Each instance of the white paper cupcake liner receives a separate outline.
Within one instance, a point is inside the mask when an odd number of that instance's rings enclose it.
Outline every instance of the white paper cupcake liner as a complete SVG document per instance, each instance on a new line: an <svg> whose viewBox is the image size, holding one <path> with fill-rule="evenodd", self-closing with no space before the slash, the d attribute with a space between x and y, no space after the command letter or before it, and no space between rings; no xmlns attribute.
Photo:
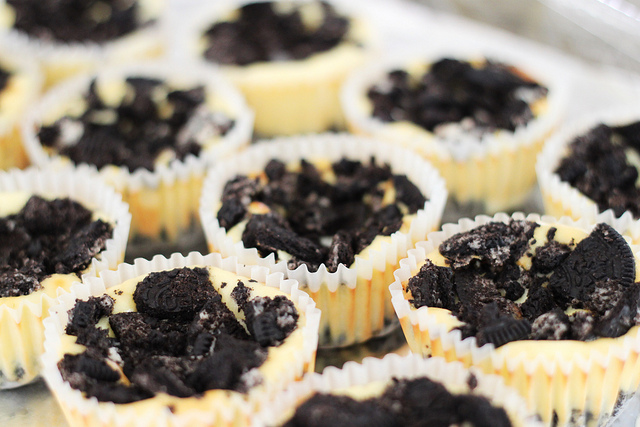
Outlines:
<svg viewBox="0 0 640 427"><path fill-rule="evenodd" d="M0 192L26 192L47 197L69 197L94 211L100 212L114 225L112 239L107 240L105 250L92 260L91 265L82 273L84 278L94 276L102 271L115 268L124 258L131 217L127 206L113 189L107 186L87 168L55 170L48 168L44 170L29 168L23 171L15 169L8 172L0 172ZM61 285L56 291L56 295L49 295L43 291L20 297L0 298L0 338L4 343L0 348L0 388L11 388L26 384L38 376L40 369L39 358L43 351L44 334L43 319L47 317L49 308L56 302L56 297L66 292L73 281L80 280L74 275L57 275Z"/></svg>
<svg viewBox="0 0 640 427"><path fill-rule="evenodd" d="M51 310L52 314L45 323L45 353L43 357L43 376L62 408L71 426L96 425L109 426L113 425L124 426L215 426L242 426L250 424L250 413L259 410L266 400L266 396L282 390L289 383L302 377L305 372L313 371L317 344L320 313L312 299L305 293L299 290L297 282L285 278L281 273L271 273L265 268L240 264L235 257L224 258L217 254L202 255L195 251L186 256L175 253L169 259L159 255L150 260L137 259L133 264L121 264L116 271L106 271L97 278L91 278L73 286L72 293L61 296L60 303ZM78 300L103 294L105 290L130 279L156 271L167 270L189 266L214 266L260 282L286 293L304 315L306 322L301 325L303 341L301 347L292 353L289 360L279 368L279 379L269 383L265 382L255 387L246 395L235 393L224 393L227 405L216 405L214 399L212 405L205 410L201 405L178 415L171 412L168 406L161 403L154 404L152 399L145 400L146 405L117 404L110 402L99 402L94 398L87 398L63 380L57 365L62 356L61 339L68 321L68 311ZM200 398L183 398L187 400Z"/></svg>
<svg viewBox="0 0 640 427"><path fill-rule="evenodd" d="M8 27L13 21L8 22L4 16L10 8L5 0L1 0L0 5L0 15L4 15L0 22L0 42L5 46L37 60L43 73L45 86L49 87L75 74L97 71L106 64L112 65L121 64L160 57L164 52L166 43L164 36L166 32L163 28L166 24L167 9L164 4L169 0L145 0L141 1L150 16L156 22L149 23L134 31L117 39L103 43L87 42L74 42L68 43L43 40Z"/></svg>
<svg viewBox="0 0 640 427"><path fill-rule="evenodd" d="M586 133L599 124L605 124L614 126L627 124L640 120L640 109L636 104L604 109L581 118L568 124L549 138L538 158L536 165L537 176L546 214L558 217L566 215L576 219L584 218L590 222L604 222L610 225L623 235L629 236L634 244L640 244L640 219L634 218L631 212L627 211L618 218L611 209L601 212L594 201L566 182L563 182L555 171L564 157L568 154L569 146L575 138Z"/></svg>
<svg viewBox="0 0 640 427"><path fill-rule="evenodd" d="M171 243L176 241L182 234L191 231L196 220L199 199L206 167L233 152L239 150L250 141L252 130L252 115L240 93L215 72L198 67L185 67L167 62L156 62L106 69L95 75L80 76L59 85L47 93L26 117L21 126L27 151L33 163L38 165L71 163L67 158L47 153L37 138L37 132L43 121L52 114L57 117L62 115L61 108L83 95L93 78L104 79L124 79L128 76L141 76L162 79L174 84L204 85L207 93L224 103L235 123L232 129L217 142L204 147L200 156L189 155L182 161L176 160L158 166L152 171L140 168L131 173L126 167L106 166L99 171L101 177L123 194L123 198L129 203L133 217L132 222L132 236Z"/></svg>
<svg viewBox="0 0 640 427"><path fill-rule="evenodd" d="M491 343L478 348L475 336L462 340L460 330L452 330L435 316L442 317L442 310L430 311L429 307L413 308L404 296L403 283L416 274L429 253L436 249L443 241L457 233L467 231L492 221L505 222L525 219L533 222L565 225L589 231L596 225L586 220L575 221L565 216L559 220L549 216L499 213L492 217L478 216L474 219L462 219L456 224L445 224L440 232L430 233L426 241L418 243L414 249L408 251L408 257L400 261L400 268L394 272L395 280L390 287L393 304L412 352L428 356L440 356L450 361L457 360L468 366L476 366L484 372L503 376L507 384L517 389L547 424L557 415L560 425L592 417L596 420L605 421L615 411L617 403L635 391L640 383L640 327L635 326L627 334L615 339L602 338L589 342L570 341L535 341L535 345L531 346L532 341L519 341L507 344L497 349ZM636 256L636 264L640 261L639 247L632 244L631 249Z"/></svg>
<svg viewBox="0 0 640 427"><path fill-rule="evenodd" d="M205 181L201 203L200 213L209 249L227 256L237 256L242 263L267 266L274 271L279 271L298 281L302 289L309 292L323 312L321 323L320 342L322 346L343 346L364 341L385 331L396 324L387 289L393 278L392 273L398 262L413 245L439 226L447 194L443 181L435 170L425 161L406 150L371 139L343 134L327 134L313 136L282 138L258 143L211 169ZM305 264L294 270L288 270L286 261L275 262L273 254L263 259L255 248L245 248L242 241L236 241L218 224L217 216L224 184L236 175L260 172L271 159L278 159L286 163L297 161L304 158L310 161L325 159L336 161L345 158L367 162L375 155L377 161L388 163L393 173L406 175L422 192L430 200L414 215L407 232L395 232L377 248L370 250L367 258L356 255L355 262L351 268L341 264L335 273L330 273L323 264L316 272L309 272Z"/></svg>
<svg viewBox="0 0 640 427"><path fill-rule="evenodd" d="M447 362L441 358L425 359L418 355L399 356L395 354L389 354L382 359L365 358L362 363L348 362L340 369L333 367L326 368L322 374L311 374L302 381L291 385L284 391L274 396L261 412L256 417L252 427L273 426L281 426L293 413L297 407L315 393L329 393L355 386L361 386L376 382L389 381L393 378L408 379L427 377L444 385L454 394L469 393L486 397L495 405L505 409L514 427L531 426L542 426L541 422L528 408L523 398L512 388L505 386L503 379L494 375L487 375L474 368L465 368L460 362ZM478 382L476 388L471 391L469 387L469 379L472 374Z"/></svg>
<svg viewBox="0 0 640 427"><path fill-rule="evenodd" d="M264 62L263 61L241 66L218 64L206 60L202 54L202 35L211 26L223 19L231 12L249 3L263 3L269 0L229 0L209 3L194 9L194 13L186 15L180 31L173 37L170 55L182 60L203 63L220 69L243 93L251 107L256 112L255 133L265 137L323 132L332 129L344 127L344 116L340 108L339 91L348 74L374 56L373 52L376 48L375 30L358 9L345 0L329 1L341 15L351 19L350 37L359 42L359 46L352 44L341 44L329 50L317 53L305 59ZM308 0L301 0L288 3L312 3Z"/></svg>
<svg viewBox="0 0 640 427"><path fill-rule="evenodd" d="M375 136L406 147L422 155L433 163L446 180L451 196L461 203L483 202L487 212L495 212L520 205L526 200L535 183L535 172L533 159L541 149L544 141L564 116L568 99L569 84L555 68L542 58L527 58L495 47L453 44L442 47L437 42L435 47L392 55L375 64L369 64L352 74L342 88L341 101L347 120L348 127L353 133ZM472 135L451 137L439 136L408 122L386 123L370 115L370 104L365 95L371 86L383 82L387 73L391 70L435 62L443 58L453 58L470 61L486 58L512 65L549 89L544 112L514 132L503 130L485 134L481 138Z"/></svg>

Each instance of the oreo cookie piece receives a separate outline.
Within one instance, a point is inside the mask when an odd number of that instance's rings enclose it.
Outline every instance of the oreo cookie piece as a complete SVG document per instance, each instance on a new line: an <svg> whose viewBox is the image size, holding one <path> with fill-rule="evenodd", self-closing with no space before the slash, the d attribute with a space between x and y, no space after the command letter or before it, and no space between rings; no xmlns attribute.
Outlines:
<svg viewBox="0 0 640 427"><path fill-rule="evenodd" d="M113 309L114 301L110 296L104 295L99 297L90 297L87 301L77 300L75 305L69 312L69 320L65 330L68 335L78 335L79 330L95 327L100 318L111 314Z"/></svg>
<svg viewBox="0 0 640 427"><path fill-rule="evenodd" d="M333 236L331 245L328 250L328 258L325 264L329 272L336 272L340 264L344 264L346 267L350 267L353 263L355 259L355 254L353 249L354 239L350 233L346 231L340 231Z"/></svg>
<svg viewBox="0 0 640 427"><path fill-rule="evenodd" d="M637 325L640 318L640 283L635 283L626 290L616 305L609 309L605 315L594 327L594 332L596 336L614 338L619 337L627 333L631 327Z"/></svg>
<svg viewBox="0 0 640 427"><path fill-rule="evenodd" d="M250 300L243 308L245 315L247 328L252 337L263 347L280 345L284 340L296 327L299 316L295 307L290 300L282 296L278 296L274 298L266 297L257 297Z"/></svg>
<svg viewBox="0 0 640 427"><path fill-rule="evenodd" d="M454 286L452 282L453 277L453 273L450 268L437 266L427 259L417 274L409 279L407 288L410 292L412 297L410 301L414 307L418 308L423 306L445 308L452 310L456 310L456 296L454 292Z"/></svg>
<svg viewBox="0 0 640 427"><path fill-rule="evenodd" d="M529 241L533 236L537 224L532 222L512 220L509 224L498 222L492 222L478 227L472 230L457 234L442 242L439 248L440 252L448 261L453 269L458 269L466 267L474 260L478 260L482 263L494 269L501 268L509 259L517 260L524 252Z"/></svg>
<svg viewBox="0 0 640 427"><path fill-rule="evenodd" d="M322 427L330 425L340 426L399 427L403 424L393 415L390 409L381 405L375 399L357 400L347 396L342 396L316 393L299 406L292 417L283 427L297 427L301 426L312 427Z"/></svg>
<svg viewBox="0 0 640 427"><path fill-rule="evenodd" d="M194 370L188 365L193 365L189 360L185 360L181 358L162 356L153 356L144 359L137 364L131 375L131 380L136 386L153 395L160 393L164 393L178 397L189 397L196 394L196 390L186 384L184 379Z"/></svg>
<svg viewBox="0 0 640 427"><path fill-rule="evenodd" d="M415 212L418 210L423 208L426 201L427 201L418 188L404 175L394 175L393 178L394 186L396 190L396 198L407 206L410 212Z"/></svg>
<svg viewBox="0 0 640 427"><path fill-rule="evenodd" d="M54 271L60 274L67 274L75 272L79 272L89 267L91 260L99 254L106 246L106 242L112 235L113 228L110 224L100 220L96 220L77 230L53 258L50 262Z"/></svg>
<svg viewBox="0 0 640 427"><path fill-rule="evenodd" d="M246 390L243 380L243 375L250 370L261 365L267 357L267 350L262 348L257 342L238 340L224 333L215 338L214 350L210 355L198 363L197 367L186 379L186 384L193 388L199 393L212 389L234 390L242 392Z"/></svg>
<svg viewBox="0 0 640 427"><path fill-rule="evenodd" d="M573 300L586 301L591 297L598 281L616 281L623 287L629 287L634 283L635 275L635 260L630 248L624 239L618 232L608 225L601 223L596 226L589 236L582 240L571 253L553 273L550 277L548 287L553 293L555 298L563 307L567 307Z"/></svg>
<svg viewBox="0 0 640 427"><path fill-rule="evenodd" d="M531 325L527 319L522 319L518 320L511 317L503 317L479 329L476 335L477 341L479 346L491 343L497 348L509 342L520 340L528 338L531 331Z"/></svg>
<svg viewBox="0 0 640 427"><path fill-rule="evenodd" d="M242 236L242 240L246 247L256 247L262 256L265 256L272 253L276 254L278 250L285 251L296 257L312 262L322 262L324 255L322 247L311 240L300 236L291 230L272 214L265 215L253 215L247 224Z"/></svg>
<svg viewBox="0 0 640 427"><path fill-rule="evenodd" d="M538 340L557 340L570 339L571 335L571 323L569 317L560 309L556 307L556 308L537 317L531 326L531 338Z"/></svg>
<svg viewBox="0 0 640 427"><path fill-rule="evenodd" d="M169 271L149 273L137 286L133 296L138 312L160 318L169 319L176 318L190 321L202 308L216 293L211 284L208 270L204 268L179 268Z"/></svg>

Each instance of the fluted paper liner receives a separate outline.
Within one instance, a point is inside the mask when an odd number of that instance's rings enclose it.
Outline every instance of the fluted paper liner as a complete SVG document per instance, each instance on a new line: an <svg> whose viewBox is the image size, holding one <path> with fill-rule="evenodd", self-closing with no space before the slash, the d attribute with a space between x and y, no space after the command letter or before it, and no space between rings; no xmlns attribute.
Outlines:
<svg viewBox="0 0 640 427"><path fill-rule="evenodd" d="M320 345L325 346L342 346L364 341L397 325L390 302L387 287L393 280L392 274L398 262L416 242L425 238L427 233L438 228L446 199L446 191L443 180L427 162L408 151L373 139L342 134L326 134L311 136L282 138L258 143L212 168L205 181L201 203L200 214L210 251L220 253L226 256L237 256L242 263L267 266L274 271L280 271L299 282L302 289L309 293L323 313L320 331ZM273 254L262 259L255 248L245 248L242 241L234 241L219 224L217 218L224 184L238 174L259 173L271 159L278 159L286 163L297 161L303 158L311 162L323 159L337 161L344 157L367 163L373 155L377 161L389 163L393 173L406 175L422 192L428 200L424 207L413 216L405 231L392 234L376 247L371 249L367 258L357 255L352 266L339 265L337 272L331 273L322 264L317 272L309 272L305 264L294 270L289 270L285 261L276 262Z"/></svg>
<svg viewBox="0 0 640 427"><path fill-rule="evenodd" d="M605 124L613 126L629 124L636 121L640 121L640 110L635 104L607 109L585 116L566 125L548 140L538 158L536 165L537 177L544 205L545 213L557 217L566 215L575 219L585 218L588 222L604 222L610 225L623 235L630 237L634 244L640 244L640 220L634 217L630 211L626 211L622 216L617 217L611 208L601 212L594 201L566 182L561 181L560 177L555 171L564 157L569 153L569 146L576 137L583 135L599 124Z"/></svg>
<svg viewBox="0 0 640 427"><path fill-rule="evenodd" d="M137 259L133 264L121 264L116 271L105 272L98 278L91 278L72 287L72 292L61 297L60 304L52 309L52 314L45 323L45 353L43 357L44 377L63 410L71 426L157 426L242 426L250 424L250 412L259 410L266 400L266 396L281 390L289 383L302 377L305 372L312 372L314 368L320 313L312 299L305 293L299 290L296 282L285 278L281 273L271 273L265 268L240 264L235 257L222 258L219 254L202 255L195 251L186 256L175 253L169 259L159 255L150 260ZM68 310L73 307L77 298L85 300L89 297L101 295L108 289L130 279L157 271L169 270L189 266L213 266L259 282L286 293L296 305L300 314L300 324L302 339L301 348L294 349L276 373L267 378L260 384L253 387L246 395L223 390L208 390L202 397L180 398L165 395L158 401L156 397L131 404L116 404L112 402L99 402L94 398L86 398L81 391L73 389L63 379L56 365L63 356L61 339L68 321ZM173 404L177 405L188 400L192 406L190 410L172 412L169 408Z"/></svg>
<svg viewBox="0 0 640 427"><path fill-rule="evenodd" d="M136 64L124 67L106 69L95 76L100 80L124 79L128 76L139 76L162 79L171 84L204 85L206 93L222 103L235 123L228 133L217 140L204 145L200 156L187 155L183 161L175 159L169 163L156 166L155 171L139 168L131 173L127 167L105 166L99 172L103 179L123 195L124 200L129 203L132 214L132 236L171 243L194 228L206 167L232 152L239 150L250 141L252 130L252 115L240 93L215 72L197 67L186 68L167 62ZM51 117L61 117L64 113L63 108L82 96L88 88L93 76L84 75L70 80L52 89L30 113L21 125L27 151L33 163L37 165L70 163L68 158L48 153L40 143L37 133L44 120Z"/></svg>
<svg viewBox="0 0 640 427"><path fill-rule="evenodd" d="M348 74L364 63L371 55L371 46L375 45L373 29L347 1L329 1L339 13L351 20L350 36L361 44L341 44L327 51L317 53L305 59L265 62L259 62L242 66L217 64L206 60L202 54L202 36L206 30L230 12L248 3L255 3L255 0L233 0L219 3L212 2L206 9L199 8L186 22L181 33L171 39L173 43L173 55L188 60L202 62L219 68L243 93L251 107L256 112L255 125L256 133L263 136L273 136L323 132L344 125L344 117L340 106L339 91Z"/></svg>
<svg viewBox="0 0 640 427"><path fill-rule="evenodd" d="M560 121L565 111L568 95L568 84L548 67L540 57L537 62L494 49L447 45L447 47L398 55L374 64L368 64L352 74L342 88L341 101L349 130L357 134L374 136L408 148L424 156L440 171L452 196L460 203L484 202L486 212L492 213L519 206L527 199L535 183L535 170L533 160L542 148L545 139ZM453 58L470 61L486 58L512 65L549 89L542 113L525 125L518 127L515 131L501 130L486 134L479 138L470 134L456 137L438 136L408 121L384 122L371 115L371 104L366 96L368 89L374 85L383 82L388 71L436 62L443 58Z"/></svg>
<svg viewBox="0 0 640 427"><path fill-rule="evenodd" d="M8 21L5 17L13 12L4 0L0 3L0 41L5 46L32 58L37 61L43 74L45 87L50 87L74 75L95 71L106 65L114 65L158 58L164 53L166 41L164 37L166 31L162 29L166 24L167 16L166 0L145 0L139 1L147 12L145 17L156 21L150 22L130 33L116 39L102 43L88 42L63 42L40 39L24 32L13 29L7 25L13 25L13 20Z"/></svg>
<svg viewBox="0 0 640 427"><path fill-rule="evenodd" d="M57 170L29 168L23 171L14 169L9 172L0 172L0 192L26 192L47 197L69 197L95 212L100 212L113 226L113 235L106 243L106 248L96 257L82 274L88 277L93 276L106 269L114 269L124 258L130 223L130 216L127 205L115 191L101 182L99 178L85 168ZM0 298L0 338L5 343L0 346L0 388L11 388L26 384L38 376L40 371L39 359L43 351L44 334L43 319L47 317L49 309L54 304L58 295L68 291L73 282L79 280L75 274L64 275L57 274L47 277L44 282L59 285L48 292L41 290L25 296Z"/></svg>
<svg viewBox="0 0 640 427"><path fill-rule="evenodd" d="M566 422L592 417L596 420L606 420L614 411L617 401L636 391L640 382L640 326L634 326L624 335L618 338L601 338L587 342L569 340L557 341L514 341L496 349L491 343L478 348L475 336L462 340L460 330L452 330L436 316L442 319L447 310L424 307L415 309L404 296L403 285L418 272L426 257L446 239L457 233L467 231L492 221L508 222L512 219L570 226L589 231L595 225L584 220L574 221L567 217L558 220L552 217L517 213L510 216L500 212L493 217L481 216L471 219L462 219L456 224L444 224L442 231L429 234L427 241L418 243L400 263L400 267L394 274L395 280L390 287L393 304L412 352L426 356L440 356L450 361L457 360L468 366L474 366L489 374L497 374L504 377L507 385L516 388L527 400L545 422L550 423L556 413L561 426ZM636 258L636 270L639 262L638 254L639 246L630 246Z"/></svg>
<svg viewBox="0 0 640 427"><path fill-rule="evenodd" d="M275 395L260 413L256 417L252 427L270 426L270 427L283 425L299 406L315 393L330 393L336 390L342 390L355 386L361 386L376 382L389 381L393 378L410 379L425 377L442 384L454 394L469 393L486 397L495 405L505 409L514 427L532 426L541 426L539 420L528 408L523 398L512 388L506 387L502 378L495 375L487 375L474 368L468 369L458 362L447 362L441 358L425 359L418 355L401 356L394 354L390 354L381 359L367 357L361 364L352 361L348 362L340 369L333 367L326 367L322 374L307 375L302 381L292 384L284 391ZM471 391L469 387L469 379L472 374L477 380L477 387Z"/></svg>
<svg viewBox="0 0 640 427"><path fill-rule="evenodd" d="M22 143L19 127L20 120L28 107L34 103L40 91L42 83L42 77L35 61L31 58L22 56L5 48L0 53L0 68L10 73L7 85L0 93L2 100L0 115L0 169L9 169L13 167L23 168L28 165L28 159Z"/></svg>

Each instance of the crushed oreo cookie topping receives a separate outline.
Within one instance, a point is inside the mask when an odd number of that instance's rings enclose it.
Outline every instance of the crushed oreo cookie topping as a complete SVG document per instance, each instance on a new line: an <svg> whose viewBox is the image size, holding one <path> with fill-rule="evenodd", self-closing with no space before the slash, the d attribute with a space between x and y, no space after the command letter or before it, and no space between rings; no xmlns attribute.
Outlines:
<svg viewBox="0 0 640 427"><path fill-rule="evenodd" d="M239 320L212 285L209 270L205 268L179 268L174 270L151 273L137 284L132 297L138 311L113 313L114 299L109 296L92 297L85 301L78 300L70 312L66 332L77 337L77 343L87 346L85 352L75 355L66 354L58 365L64 379L73 387L99 400L126 403L150 398L159 393L165 393L178 397L198 396L212 388L245 392L258 381L254 370L267 359L268 347L280 345L296 328L299 315L292 301L283 296L250 298L250 289L243 284L234 298L246 320ZM111 333L97 324L104 318L108 319Z"/></svg>
<svg viewBox="0 0 640 427"><path fill-rule="evenodd" d="M458 425L473 425L479 427L509 427L511 423L504 409L493 406L489 400L481 396L470 394L452 394L441 384L426 378L394 380L381 396L362 400L357 400L345 395L334 395L319 393L314 395L298 407L292 418L283 427L317 427L329 425L370 426L418 426L434 427Z"/></svg>
<svg viewBox="0 0 640 427"><path fill-rule="evenodd" d="M132 172L139 168L154 171L156 161L160 155L167 154L181 161L188 155L200 155L202 144L212 137L225 135L234 125L234 121L219 113L210 112L205 104L205 88L201 86L176 91L167 83L161 80L142 77L128 77L125 83L131 96L125 95L116 107L107 106L98 93L96 79L92 81L85 96L87 107L80 117L64 116L49 126L42 126L37 135L43 146L53 148L60 154L66 156L75 164L86 163L94 165L99 169L107 165L124 166Z"/></svg>
<svg viewBox="0 0 640 427"><path fill-rule="evenodd" d="M32 196L18 213L0 218L0 297L10 297L27 295L41 288L41 281L52 274L79 274L89 266L92 258L106 248L106 241L112 237L113 226L101 220L92 221L92 213L80 204L67 198L56 199L49 201L37 196Z"/></svg>
<svg viewBox="0 0 640 427"><path fill-rule="evenodd" d="M635 283L635 259L631 249L622 236L607 224L598 224L588 236L576 244L562 244L555 240L556 228L552 227L548 230L546 243L536 245L533 236L538 223L513 220L509 223L492 222L463 233L456 234L443 242L438 248L448 266L438 266L427 260L418 273L409 279L407 287L413 306L417 308L424 306L446 308L465 324L459 327L464 338L475 335L478 345L490 343L497 347L516 340L555 340L566 339L586 341L602 337L618 337L625 334L631 327L640 324L640 283Z"/></svg>
<svg viewBox="0 0 640 427"><path fill-rule="evenodd" d="M482 134L492 132L498 129L513 131L517 128L525 125L535 117L531 107L531 103L546 96L548 90L513 67L500 63L489 61L479 64L446 58L435 62L422 76L414 77L401 70L395 70L388 73L384 81L373 86L368 90L367 95L373 105L372 116L385 122L408 121L437 134L444 124L459 123L467 131Z"/></svg>
<svg viewBox="0 0 640 427"><path fill-rule="evenodd" d="M427 201L418 188L403 175L393 175L388 165L380 165L372 158L368 164L344 159L332 164L330 170L323 171L302 159L299 171L289 171L281 161L271 160L259 177L237 176L225 184L222 197L222 205L217 214L218 223L228 231L241 221L248 220L241 237L245 247L256 247L262 257L273 253L278 260L278 251L289 253L288 267L294 269L305 263L311 271L316 271L322 263L333 273L341 263L348 267L354 262L355 256L367 247L379 235L389 236L400 229L404 215L416 213Z"/></svg>
<svg viewBox="0 0 640 427"><path fill-rule="evenodd" d="M11 73L8 71L2 68L0 68L0 92L4 90L7 86L10 76L11 78Z"/></svg>
<svg viewBox="0 0 640 427"><path fill-rule="evenodd" d="M208 60L216 63L242 66L258 62L271 61L298 60L304 59L314 54L329 50L345 40L350 27L348 19L339 15L331 5L325 2L312 2L299 5L291 4L290 10L286 11L276 6L276 2L260 2L245 5L239 9L238 20L218 22L205 31L204 35L207 45L203 55ZM320 16L318 23L308 24L301 9L318 7L309 13L317 12Z"/></svg>
<svg viewBox="0 0 640 427"><path fill-rule="evenodd" d="M566 182L594 201L601 212L611 208L619 218L625 211L630 211L635 218L640 218L640 188L637 184L638 176L638 164L632 160L640 151L640 122L634 122L623 126L613 127L601 124L591 129L583 135L577 137L570 143L567 155L563 158L555 171L562 181Z"/></svg>
<svg viewBox="0 0 640 427"><path fill-rule="evenodd" d="M92 42L101 43L116 39L135 31L142 24L139 20L139 6L137 1L127 0L64 0L60 1L42 0L7 0L7 4L14 10L15 16L14 28L42 40L65 42Z"/></svg>

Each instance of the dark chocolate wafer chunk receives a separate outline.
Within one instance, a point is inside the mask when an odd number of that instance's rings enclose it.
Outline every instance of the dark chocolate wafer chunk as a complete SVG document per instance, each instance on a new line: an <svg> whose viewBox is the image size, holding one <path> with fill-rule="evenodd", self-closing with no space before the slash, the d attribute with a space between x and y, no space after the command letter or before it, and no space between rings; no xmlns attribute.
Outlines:
<svg viewBox="0 0 640 427"><path fill-rule="evenodd" d="M151 273L142 280L137 286L133 296L138 312L151 315L160 318L168 318L191 319L216 293L211 284L208 270L203 268L179 268L170 271Z"/></svg>
<svg viewBox="0 0 640 427"><path fill-rule="evenodd" d="M266 297L257 297L249 300L243 309L246 319L246 324L249 331L253 338L263 347L280 345L289 334L295 329L299 315L292 302L288 299L280 296L274 298Z"/></svg>
<svg viewBox="0 0 640 427"><path fill-rule="evenodd" d="M509 259L516 260L521 256L538 225L532 222L524 221L512 221L508 224L500 222L492 222L478 227L467 232L457 234L444 241L439 248L441 253L449 261L451 266L455 269L466 267L474 260L478 260L482 263L494 268L501 268Z"/></svg>
<svg viewBox="0 0 640 427"><path fill-rule="evenodd" d="M605 224L598 224L587 238L583 239L550 277L548 288L552 291L556 300L566 307L572 300L585 301L589 299L595 288L598 281L615 281L624 287L629 287L634 283L635 275L635 262L633 254L629 246L621 235L611 227Z"/></svg>

